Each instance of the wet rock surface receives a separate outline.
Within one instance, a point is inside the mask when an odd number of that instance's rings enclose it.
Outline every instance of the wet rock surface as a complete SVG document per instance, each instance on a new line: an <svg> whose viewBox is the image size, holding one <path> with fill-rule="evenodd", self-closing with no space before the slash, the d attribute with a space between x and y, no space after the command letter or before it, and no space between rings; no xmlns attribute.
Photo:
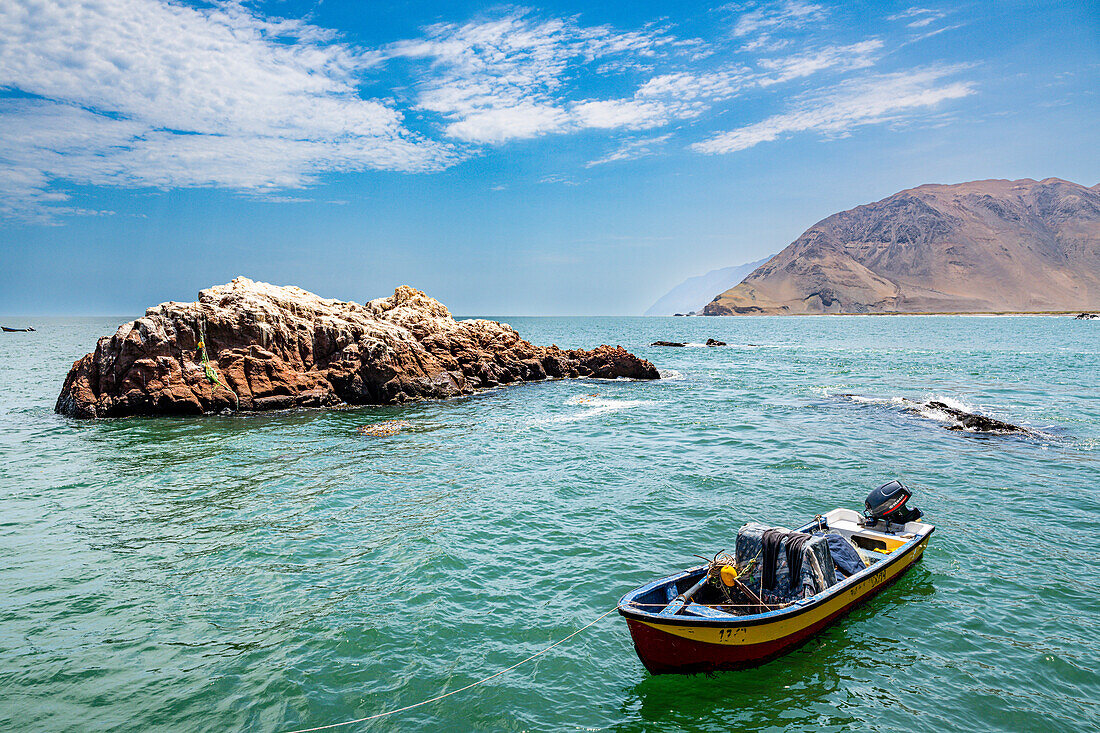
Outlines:
<svg viewBox="0 0 1100 733"><path fill-rule="evenodd" d="M94 352L73 363L55 407L58 413L79 418L116 417L140 415L194 415L225 410L257 411L350 404L391 404L464 395L499 385L556 378L659 379L657 368L620 347L604 345L589 351L535 346L524 340L510 326L486 320L455 321L445 306L411 287L398 287L392 296L360 304L323 298L296 287L280 287L238 278L228 284L202 290L196 303L163 303L99 341ZM210 371L202 359L203 333Z"/></svg>
<svg viewBox="0 0 1100 733"><path fill-rule="evenodd" d="M659 340L650 344L651 346L660 347L675 347L680 348L689 346L698 346L699 344L695 343L675 342ZM723 346L727 346L726 342L720 341L712 338L708 338L704 345L708 347Z"/></svg>
<svg viewBox="0 0 1100 733"><path fill-rule="evenodd" d="M1032 435L1037 434L1031 429L965 410L937 400L917 401L901 397L889 399L876 399L853 394L841 394L837 397L858 403L899 407L903 411L920 417L939 422L946 430L997 435Z"/></svg>
<svg viewBox="0 0 1100 733"><path fill-rule="evenodd" d="M1012 433L1028 433L1027 429L1019 426L982 415L965 411L948 405L942 402L933 400L922 404L928 409L940 411L955 419L954 423L946 426L948 430L979 432L1003 434Z"/></svg>

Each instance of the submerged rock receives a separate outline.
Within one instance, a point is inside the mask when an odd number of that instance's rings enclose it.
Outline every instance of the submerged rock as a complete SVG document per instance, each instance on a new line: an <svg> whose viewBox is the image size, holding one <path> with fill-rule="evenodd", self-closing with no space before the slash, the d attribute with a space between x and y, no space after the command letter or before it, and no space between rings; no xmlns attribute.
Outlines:
<svg viewBox="0 0 1100 733"><path fill-rule="evenodd" d="M527 381L576 377L659 379L657 368L620 347L602 346L590 351L535 346L522 339L510 326L486 320L455 321L445 306L411 287L398 287L392 296L360 304L323 298L296 287L279 287L239 277L228 284L202 290L196 303L163 303L99 341L94 352L73 363L55 407L58 413L80 418L206 413L228 409L253 411L348 404L390 404L463 395L494 386ZM203 364L201 340L204 331L210 370Z"/></svg>
<svg viewBox="0 0 1100 733"><path fill-rule="evenodd" d="M899 407L906 412L942 423L946 430L993 434L1035 434L1033 430L958 408L937 400L917 401L902 397L886 399L864 397L853 394L839 394L835 396L858 403Z"/></svg>
<svg viewBox="0 0 1100 733"><path fill-rule="evenodd" d="M390 420L362 426L356 429L359 434L368 436L379 437L393 436L411 427L411 424L406 421L400 420Z"/></svg>
<svg viewBox="0 0 1100 733"><path fill-rule="evenodd" d="M939 401L932 400L922 404L925 408L942 412L952 417L956 421L946 426L948 430L994 433L1028 433L1027 429L1002 421L982 415L965 411L948 405Z"/></svg>
<svg viewBox="0 0 1100 733"><path fill-rule="evenodd" d="M684 342L673 342L660 340L662 341L654 341L650 346L671 347L686 347L690 344ZM726 342L716 340L712 338L708 338L705 344L706 347L727 346ZM699 344L691 344L696 346Z"/></svg>
<svg viewBox="0 0 1100 733"><path fill-rule="evenodd" d="M1083 312L1075 316L1075 319L1080 320L1100 320L1100 314L1096 313Z"/></svg>

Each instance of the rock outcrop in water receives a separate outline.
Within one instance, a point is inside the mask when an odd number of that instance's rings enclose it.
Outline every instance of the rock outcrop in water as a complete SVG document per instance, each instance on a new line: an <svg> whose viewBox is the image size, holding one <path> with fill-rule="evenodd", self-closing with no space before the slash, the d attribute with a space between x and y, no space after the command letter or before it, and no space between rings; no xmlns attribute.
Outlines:
<svg viewBox="0 0 1100 733"><path fill-rule="evenodd" d="M650 344L651 346L670 347L686 347L690 344L683 342L675 342L660 340ZM726 342L720 341L709 337L704 345L708 347L727 346Z"/></svg>
<svg viewBox="0 0 1100 733"><path fill-rule="evenodd" d="M657 368L620 347L602 346L590 351L533 346L508 325L484 320L455 321L445 306L415 289L399 286L392 296L360 304L323 298L296 287L278 287L240 277L228 284L202 290L196 303L163 303L99 341L95 350L73 364L55 406L58 413L80 418L203 413L231 409L253 411L352 404L389 404L456 396L503 384L568 377L659 379ZM204 331L206 348L217 383L209 381L202 360L200 342Z"/></svg>
<svg viewBox="0 0 1100 733"><path fill-rule="evenodd" d="M901 397L889 399L868 398L852 394L840 394L839 397L863 404L894 405L899 406L906 412L942 423L946 430L1002 435L1009 434L1033 434L1033 430L959 408L938 400L916 401Z"/></svg>
<svg viewBox="0 0 1100 733"><path fill-rule="evenodd" d="M842 313L1011 312L1090 310L1100 307L1100 185L1091 188L1054 178L1042 180L991 180L951 185L925 185L825 218L733 288L723 292L704 308L705 315Z"/></svg>
<svg viewBox="0 0 1100 733"><path fill-rule="evenodd" d="M943 412L955 421L946 426L948 430L1004 434L1028 432L1025 428L1006 422L975 413L968 412L939 401L932 400L922 404L920 408L914 410L919 414L927 410Z"/></svg>

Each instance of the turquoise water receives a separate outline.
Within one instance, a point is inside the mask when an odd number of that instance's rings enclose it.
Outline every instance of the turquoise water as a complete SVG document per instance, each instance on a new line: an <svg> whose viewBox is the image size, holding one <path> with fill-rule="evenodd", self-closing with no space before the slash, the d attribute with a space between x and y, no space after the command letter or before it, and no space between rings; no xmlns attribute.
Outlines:
<svg viewBox="0 0 1100 733"><path fill-rule="evenodd" d="M1100 603L1096 575L1100 501L1100 323L1045 317L713 318L507 318L533 342L583 347L619 342L653 361L671 378L654 383L577 381L523 385L443 403L252 416L76 422L51 413L66 369L121 319L41 319L38 333L0 336L0 730L282 730L338 722L413 703L494 673L592 621L630 588L732 546L737 526L750 519L792 526L837 505L860 508L868 489L896 476L917 488L916 503L938 527L924 561L898 583L796 652L757 670L686 678L647 675L634 653L623 621L614 615L527 666L438 703L347 730L638 731L807 730L1082 731L1100 728ZM887 403L902 396L947 398L1040 431L1035 437L985 437L957 433ZM408 432L385 438L357 435L356 427L389 418L409 421ZM709 336L731 342L727 348L650 349L653 339L703 341ZM840 393L854 393L886 403L854 404Z"/></svg>

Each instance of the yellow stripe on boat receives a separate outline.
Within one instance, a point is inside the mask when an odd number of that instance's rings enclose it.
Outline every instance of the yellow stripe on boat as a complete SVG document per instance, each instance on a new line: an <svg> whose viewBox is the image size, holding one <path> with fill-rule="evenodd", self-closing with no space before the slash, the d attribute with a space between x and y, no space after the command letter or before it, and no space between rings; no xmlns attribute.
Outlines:
<svg viewBox="0 0 1100 733"><path fill-rule="evenodd" d="M921 557L928 541L927 536L903 556L889 566L822 602L790 617L782 617L770 622L744 626L726 625L719 626L699 625L682 625L674 623L654 623L641 619L634 619L638 622L669 634L705 643L728 645L744 645L764 643L783 639L840 611L879 586L887 583L902 573ZM798 608L794 606L784 610Z"/></svg>

